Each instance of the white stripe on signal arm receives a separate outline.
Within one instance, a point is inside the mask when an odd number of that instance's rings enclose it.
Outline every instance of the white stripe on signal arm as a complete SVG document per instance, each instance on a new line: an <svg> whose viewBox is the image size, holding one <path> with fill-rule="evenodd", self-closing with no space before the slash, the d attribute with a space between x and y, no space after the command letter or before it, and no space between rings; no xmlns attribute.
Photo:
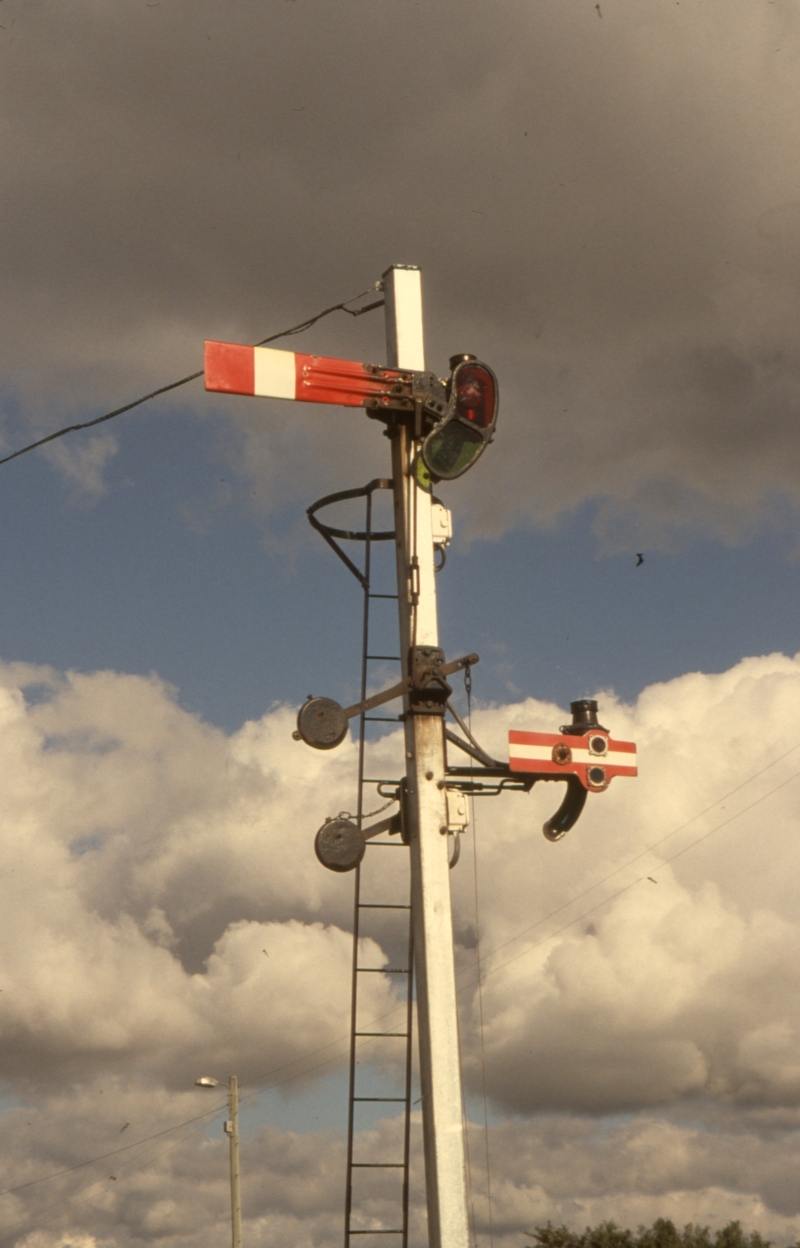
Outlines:
<svg viewBox="0 0 800 1248"><path fill-rule="evenodd" d="M295 400L297 386L295 353L257 346L254 350L254 392L256 396Z"/></svg>
<svg viewBox="0 0 800 1248"><path fill-rule="evenodd" d="M605 754L593 754L588 749L571 747L573 763L588 764L592 763L631 767L636 766L636 752L609 751ZM552 757L553 746L512 743L509 748L510 757L524 759L542 761L554 761Z"/></svg>

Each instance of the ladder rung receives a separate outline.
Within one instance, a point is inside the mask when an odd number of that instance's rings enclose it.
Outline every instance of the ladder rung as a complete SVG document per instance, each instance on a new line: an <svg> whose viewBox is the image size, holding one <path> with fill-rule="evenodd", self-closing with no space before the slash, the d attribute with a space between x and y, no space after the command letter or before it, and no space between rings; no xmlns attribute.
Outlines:
<svg viewBox="0 0 800 1248"><path fill-rule="evenodd" d="M354 1229L349 1229L347 1233L351 1235L372 1234L387 1234L402 1235L406 1233L402 1230L386 1229L387 1230L379 1229L364 1230Z"/></svg>
<svg viewBox="0 0 800 1248"><path fill-rule="evenodd" d="M374 655L368 654L365 656L367 660L401 662L400 656Z"/></svg>
<svg viewBox="0 0 800 1248"><path fill-rule="evenodd" d="M364 716L365 722L391 722L389 723L401 722L401 717L399 716L386 717Z"/></svg>
<svg viewBox="0 0 800 1248"><path fill-rule="evenodd" d="M353 1034L357 1037L373 1037L396 1038L408 1038L408 1033L383 1033L361 1032L354 1032Z"/></svg>
<svg viewBox="0 0 800 1248"><path fill-rule="evenodd" d="M406 1097L362 1097L354 1096L353 1100L358 1102L401 1103L405 1103Z"/></svg>
<svg viewBox="0 0 800 1248"><path fill-rule="evenodd" d="M368 593L368 597L372 598L383 599L397 599L397 594Z"/></svg>
<svg viewBox="0 0 800 1248"><path fill-rule="evenodd" d="M407 904L370 903L363 903L359 902L359 908L374 908L385 909L410 910L411 906Z"/></svg>
<svg viewBox="0 0 800 1248"><path fill-rule="evenodd" d="M384 967L380 968L368 968L356 967L357 973L376 973L399 974L408 974L409 970L406 968L388 968Z"/></svg>
<svg viewBox="0 0 800 1248"><path fill-rule="evenodd" d="M367 778L365 777L361 783L380 784L387 784L399 785L401 781L394 778L390 779L382 778Z"/></svg>
<svg viewBox="0 0 800 1248"><path fill-rule="evenodd" d="M359 1163L351 1162L351 1168L404 1168L404 1163Z"/></svg>

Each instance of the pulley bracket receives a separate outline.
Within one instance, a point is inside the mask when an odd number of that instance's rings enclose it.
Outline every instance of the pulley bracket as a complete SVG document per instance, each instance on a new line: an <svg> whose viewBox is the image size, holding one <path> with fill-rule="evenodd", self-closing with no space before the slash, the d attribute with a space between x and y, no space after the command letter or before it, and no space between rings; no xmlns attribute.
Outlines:
<svg viewBox="0 0 800 1248"><path fill-rule="evenodd" d="M293 739L302 740L313 748L326 750L337 747L346 737L348 720L411 692L411 713L443 714L446 701L452 691L444 678L449 675L479 662L478 654L471 654L450 662L443 662L443 652L436 647L417 647L412 654L412 675L369 698L344 709L332 699L313 697L308 699L299 710Z"/></svg>

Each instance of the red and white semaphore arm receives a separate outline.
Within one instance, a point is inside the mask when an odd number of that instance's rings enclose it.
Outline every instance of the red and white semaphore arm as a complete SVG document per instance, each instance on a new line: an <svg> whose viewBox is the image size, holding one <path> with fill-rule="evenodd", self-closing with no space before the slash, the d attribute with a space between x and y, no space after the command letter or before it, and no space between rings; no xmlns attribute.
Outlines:
<svg viewBox="0 0 800 1248"><path fill-rule="evenodd" d="M212 341L205 341L205 387L207 391L357 407L381 407L393 404L412 407L412 373L315 355Z"/></svg>

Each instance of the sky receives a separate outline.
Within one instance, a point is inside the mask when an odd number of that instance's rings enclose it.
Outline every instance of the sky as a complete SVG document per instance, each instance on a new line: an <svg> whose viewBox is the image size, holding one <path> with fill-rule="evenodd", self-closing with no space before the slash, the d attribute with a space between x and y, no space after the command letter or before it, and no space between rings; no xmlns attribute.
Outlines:
<svg viewBox="0 0 800 1248"><path fill-rule="evenodd" d="M2 0L1 14L0 458L65 425L91 419L201 368L204 338L253 343L373 288L392 262L421 267L428 366L443 375L450 355L470 350L494 367L501 388L497 439L470 474L440 490L456 532L438 581L441 639L449 656L477 651L472 707L478 739L503 758L509 728L557 729L572 698L597 696L603 724L639 745L640 777L615 781L557 846L539 832L555 803L551 788L478 802L451 881L470 1158L470 1215L474 1248L510 1248L547 1219L578 1229L607 1217L631 1228L659 1217L717 1227L734 1218L785 1246L800 1239L800 915L795 892L800 791L800 345L799 6L796 0L459 0L276 0L127 2ZM333 1248L342 1238L352 877L326 873L312 853L315 829L355 801L355 744L320 755L291 740L296 709L309 693L354 701L359 677L361 591L305 520L315 499L389 473L382 430L355 411L206 394L198 380L110 421L0 466L0 1248L211 1248L229 1233L224 1095L193 1088L201 1073L242 1083L244 1241L255 1248ZM385 360L383 312L353 319L337 311L284 346L380 364ZM397 976L369 976L364 1017L393 1018L404 1006ZM400 1120L375 1114L360 1120L358 1146L370 1154L399 1147ZM412 1219L415 1248L426 1241L418 1107L413 1130ZM382 923L367 931L360 956L391 967L403 936ZM374 886L400 898L408 887L404 854L370 863ZM389 726L370 742L372 774L398 775L400 742ZM358 1214L379 1224L392 1215L392 1186L374 1185ZM395 1086L398 1058L373 1053L364 1077ZM382 654L397 646L390 606L375 622Z"/></svg>

